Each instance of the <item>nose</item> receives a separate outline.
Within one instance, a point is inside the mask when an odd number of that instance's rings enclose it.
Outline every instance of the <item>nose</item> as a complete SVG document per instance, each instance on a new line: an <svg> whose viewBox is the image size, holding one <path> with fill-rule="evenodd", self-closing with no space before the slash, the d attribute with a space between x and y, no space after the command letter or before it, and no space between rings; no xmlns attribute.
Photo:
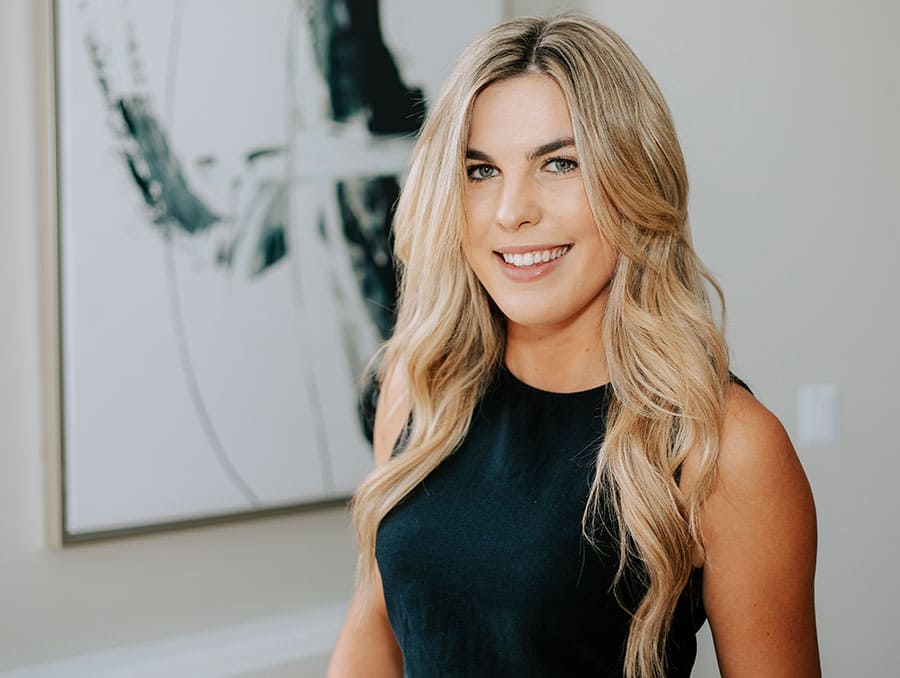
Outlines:
<svg viewBox="0 0 900 678"><path fill-rule="evenodd" d="M495 217L497 225L507 230L517 230L523 226L537 224L541 218L541 212L538 189L528 177L517 177L507 174L504 178L502 188L499 194Z"/></svg>

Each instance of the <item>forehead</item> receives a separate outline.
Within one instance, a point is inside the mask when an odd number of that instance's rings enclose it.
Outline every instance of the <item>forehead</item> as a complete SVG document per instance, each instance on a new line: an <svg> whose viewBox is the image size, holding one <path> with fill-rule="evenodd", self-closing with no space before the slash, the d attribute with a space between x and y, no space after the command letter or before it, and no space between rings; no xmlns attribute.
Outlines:
<svg viewBox="0 0 900 678"><path fill-rule="evenodd" d="M521 149L527 152L539 145L555 139L573 136L570 112L563 93L558 84L548 76L540 73L528 73L491 84L478 95L473 105L469 135L469 147L487 152L500 149L513 151Z"/></svg>

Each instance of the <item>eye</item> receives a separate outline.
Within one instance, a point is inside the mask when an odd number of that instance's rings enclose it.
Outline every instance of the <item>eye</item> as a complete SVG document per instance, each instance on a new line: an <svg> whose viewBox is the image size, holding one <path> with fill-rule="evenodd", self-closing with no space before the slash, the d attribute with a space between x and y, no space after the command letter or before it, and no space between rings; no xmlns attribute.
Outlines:
<svg viewBox="0 0 900 678"><path fill-rule="evenodd" d="M558 157L560 158L551 158L545 163L544 167L553 173L562 174L568 173L578 168L578 162L571 158Z"/></svg>
<svg viewBox="0 0 900 678"><path fill-rule="evenodd" d="M495 177L497 172L497 169L491 165L482 164L468 166L466 170L468 178L473 181L482 181Z"/></svg>

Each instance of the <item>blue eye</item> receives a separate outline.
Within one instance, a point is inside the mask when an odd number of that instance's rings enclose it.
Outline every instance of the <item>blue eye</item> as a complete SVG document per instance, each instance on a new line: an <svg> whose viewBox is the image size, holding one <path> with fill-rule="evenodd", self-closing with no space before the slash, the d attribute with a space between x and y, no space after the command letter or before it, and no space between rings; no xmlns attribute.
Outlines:
<svg viewBox="0 0 900 678"><path fill-rule="evenodd" d="M490 165L483 164L481 165L475 165L467 167L467 175L470 180L475 181L483 181L496 176L496 168Z"/></svg>
<svg viewBox="0 0 900 678"><path fill-rule="evenodd" d="M576 160L569 158L553 158L548 160L545 166L548 170L554 173L563 174L570 172L578 168L578 163Z"/></svg>

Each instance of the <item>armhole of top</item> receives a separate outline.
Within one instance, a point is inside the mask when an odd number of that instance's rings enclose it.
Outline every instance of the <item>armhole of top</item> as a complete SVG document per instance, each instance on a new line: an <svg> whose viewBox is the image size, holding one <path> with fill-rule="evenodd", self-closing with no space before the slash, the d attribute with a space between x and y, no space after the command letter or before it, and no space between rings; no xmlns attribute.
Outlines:
<svg viewBox="0 0 900 678"><path fill-rule="evenodd" d="M753 392L747 384L733 373L729 371L729 381L738 385L745 389L749 393L754 396Z"/></svg>
<svg viewBox="0 0 900 678"><path fill-rule="evenodd" d="M411 430L413 421L412 413L410 413L406 424L398 436L393 446L390 457L393 458L404 451L409 438L411 434Z"/></svg>

